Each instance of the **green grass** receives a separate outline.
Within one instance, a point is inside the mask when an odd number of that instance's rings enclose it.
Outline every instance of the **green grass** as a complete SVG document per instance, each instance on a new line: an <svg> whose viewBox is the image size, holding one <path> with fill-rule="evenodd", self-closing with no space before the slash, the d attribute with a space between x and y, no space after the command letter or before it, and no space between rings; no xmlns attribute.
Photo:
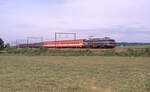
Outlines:
<svg viewBox="0 0 150 92"><path fill-rule="evenodd" d="M149 57L150 55L150 47L140 48L122 48L106 49L94 49L96 50L90 49L84 49L86 48L78 49L72 49L74 48L66 50L64 49L51 49L40 47L42 48L35 48L37 49L33 48L34 49L30 48L21 48L23 49L19 48L20 49L14 48L6 48L3 53L2 51L0 54L1 56L4 55L14 55L18 56L16 55L23 56L117 56L130 57L128 56L133 57L131 56L138 57L144 57L142 56Z"/></svg>
<svg viewBox="0 0 150 92"><path fill-rule="evenodd" d="M69 56L71 57L63 56L10 56L0 56L0 92L150 92L150 58L148 57L109 57L89 56Z"/></svg>
<svg viewBox="0 0 150 92"><path fill-rule="evenodd" d="M91 51L88 49L80 50L80 49L75 51L74 49L68 50L51 49L40 47L42 48L18 48L20 49L15 48L11 48L5 49L5 53L0 53L0 55L18 55L22 56L20 55L25 56L86 56L93 55L92 51Z"/></svg>

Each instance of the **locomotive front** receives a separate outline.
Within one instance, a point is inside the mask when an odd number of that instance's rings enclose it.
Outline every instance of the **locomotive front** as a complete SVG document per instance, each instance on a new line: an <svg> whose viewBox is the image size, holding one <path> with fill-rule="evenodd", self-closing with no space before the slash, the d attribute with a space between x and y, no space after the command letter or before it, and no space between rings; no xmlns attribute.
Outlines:
<svg viewBox="0 0 150 92"><path fill-rule="evenodd" d="M103 38L96 38L85 40L84 41L84 47L87 48L114 48L116 43L114 42L116 41L107 37Z"/></svg>

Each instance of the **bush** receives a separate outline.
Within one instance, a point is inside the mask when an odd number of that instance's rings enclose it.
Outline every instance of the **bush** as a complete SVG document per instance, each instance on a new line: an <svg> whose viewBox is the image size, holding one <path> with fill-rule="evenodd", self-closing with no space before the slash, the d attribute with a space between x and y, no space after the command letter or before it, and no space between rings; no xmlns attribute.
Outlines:
<svg viewBox="0 0 150 92"><path fill-rule="evenodd" d="M0 37L0 49L1 51L4 47L4 42Z"/></svg>
<svg viewBox="0 0 150 92"><path fill-rule="evenodd" d="M150 56L150 46L148 49L147 47L144 51L145 54L146 52L146 56Z"/></svg>
<svg viewBox="0 0 150 92"><path fill-rule="evenodd" d="M105 51L103 55L106 56L116 56L116 53L114 49L113 50Z"/></svg>
<svg viewBox="0 0 150 92"><path fill-rule="evenodd" d="M10 48L10 44L8 42L5 46L5 48Z"/></svg>

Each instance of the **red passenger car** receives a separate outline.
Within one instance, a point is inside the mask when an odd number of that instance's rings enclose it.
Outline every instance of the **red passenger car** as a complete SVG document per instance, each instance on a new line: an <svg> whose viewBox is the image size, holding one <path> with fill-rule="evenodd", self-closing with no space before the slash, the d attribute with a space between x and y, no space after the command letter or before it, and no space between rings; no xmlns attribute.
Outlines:
<svg viewBox="0 0 150 92"><path fill-rule="evenodd" d="M76 40L72 41L64 41L50 42L45 42L43 45L43 47L47 48L58 47L56 48L60 48L63 47L61 48L70 47L70 48L77 47L75 48L79 47L80 47L80 48L84 46L84 41L82 40Z"/></svg>

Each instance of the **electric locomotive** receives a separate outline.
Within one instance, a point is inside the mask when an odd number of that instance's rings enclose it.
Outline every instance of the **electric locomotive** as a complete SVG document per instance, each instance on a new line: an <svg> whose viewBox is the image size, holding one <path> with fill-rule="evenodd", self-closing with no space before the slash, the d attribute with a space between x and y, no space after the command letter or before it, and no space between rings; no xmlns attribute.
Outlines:
<svg viewBox="0 0 150 92"><path fill-rule="evenodd" d="M115 40L111 39L107 37L103 38L97 38L89 39L84 41L84 47L87 48L114 48L116 44L115 45Z"/></svg>

